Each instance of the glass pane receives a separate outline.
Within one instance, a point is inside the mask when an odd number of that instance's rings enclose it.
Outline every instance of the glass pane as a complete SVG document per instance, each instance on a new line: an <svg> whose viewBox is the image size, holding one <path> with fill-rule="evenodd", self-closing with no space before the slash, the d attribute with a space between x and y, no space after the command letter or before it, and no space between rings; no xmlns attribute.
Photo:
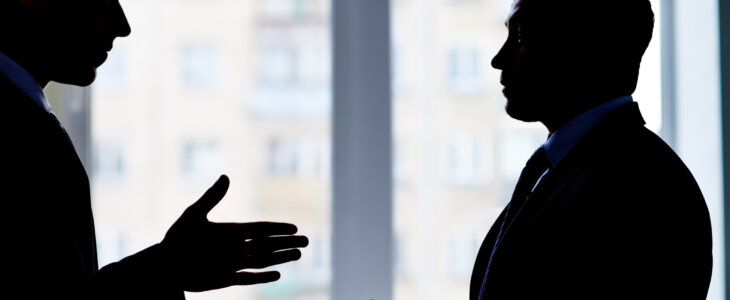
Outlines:
<svg viewBox="0 0 730 300"><path fill-rule="evenodd" d="M395 299L468 299L470 274L480 245L491 225L508 202L523 166L535 149L546 140L548 132L541 124L528 124L510 119L504 111L505 100L501 92L500 73L489 65L508 34L504 24L512 0L392 0L392 14L394 111L395 245ZM657 25L654 42L645 57L638 91L635 96L651 129L658 132L661 126L659 32ZM659 12L658 1L654 1L655 13Z"/></svg>
<svg viewBox="0 0 730 300"><path fill-rule="evenodd" d="M325 0L200 1L196 0L156 1L128 0L122 2L133 30L132 36L117 41L108 62L99 69L98 81L93 85L92 108L92 189L97 225L101 266L160 241L168 228L189 204L193 203L223 172L231 177L231 186L227 195L210 216L211 220L241 222L267 220L295 223L311 242L300 261L273 268L282 271L282 279L276 283L249 287L235 287L206 293L188 294L188 299L328 299L330 276L330 49L329 2Z"/></svg>

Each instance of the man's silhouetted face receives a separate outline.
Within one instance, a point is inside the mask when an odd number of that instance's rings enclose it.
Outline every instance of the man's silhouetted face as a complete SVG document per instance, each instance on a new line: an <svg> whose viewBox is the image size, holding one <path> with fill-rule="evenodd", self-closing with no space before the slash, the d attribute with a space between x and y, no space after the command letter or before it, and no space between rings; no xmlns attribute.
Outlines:
<svg viewBox="0 0 730 300"><path fill-rule="evenodd" d="M13 28L2 28L6 36L2 38L15 40L16 45L3 44L0 49L27 69L44 86L49 80L84 86L92 83L96 76L96 70L106 59L115 38L129 35L130 28L118 0L13 0L18 4L14 6L17 25ZM25 41L20 46L16 43Z"/></svg>
<svg viewBox="0 0 730 300"><path fill-rule="evenodd" d="M560 106L561 95L566 95L574 81L574 74L572 57L575 52L572 45L565 38L561 38L562 33L548 30L538 17L529 2L518 0L513 3L511 11L506 23L509 33L506 41L501 49L491 62L494 68L502 70L501 82L504 87L503 92L507 99L506 110L509 115L516 119L529 122L536 121L542 121L548 115L555 113L556 106Z"/></svg>
<svg viewBox="0 0 730 300"><path fill-rule="evenodd" d="M635 89L641 57L650 39L653 26L653 14L647 0L592 0L588 1L570 0L515 0L506 23L509 33L504 45L492 61L492 66L502 71L501 82L504 87L503 93L507 99L506 111L513 118L528 122L541 121L552 132L577 115L601 103L613 98L631 94ZM621 21L622 16L616 14L624 14L629 22Z"/></svg>

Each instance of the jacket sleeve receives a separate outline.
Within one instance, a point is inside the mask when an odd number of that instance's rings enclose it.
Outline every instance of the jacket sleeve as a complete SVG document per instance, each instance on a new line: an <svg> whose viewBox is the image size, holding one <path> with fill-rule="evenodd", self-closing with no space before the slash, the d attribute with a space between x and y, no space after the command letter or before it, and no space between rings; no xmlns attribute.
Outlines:
<svg viewBox="0 0 730 300"><path fill-rule="evenodd" d="M185 299L183 290L176 286L166 271L171 269L166 266L164 255L158 245L154 245L146 249L115 263L110 264L104 267L91 278L92 299L165 299L174 300Z"/></svg>

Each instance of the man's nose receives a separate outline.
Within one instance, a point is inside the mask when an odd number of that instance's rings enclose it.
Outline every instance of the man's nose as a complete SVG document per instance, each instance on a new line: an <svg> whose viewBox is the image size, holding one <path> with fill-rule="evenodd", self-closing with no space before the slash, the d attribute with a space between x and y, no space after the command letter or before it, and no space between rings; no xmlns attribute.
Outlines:
<svg viewBox="0 0 730 300"><path fill-rule="evenodd" d="M112 26L114 28L114 32L115 36L122 37L129 36L131 32L131 28L121 5L118 1L114 1L114 7L110 9L111 19L113 23Z"/></svg>
<svg viewBox="0 0 730 300"><path fill-rule="evenodd" d="M491 62L491 66L495 69L503 70L504 68L504 59L506 46L506 42L494 57Z"/></svg>

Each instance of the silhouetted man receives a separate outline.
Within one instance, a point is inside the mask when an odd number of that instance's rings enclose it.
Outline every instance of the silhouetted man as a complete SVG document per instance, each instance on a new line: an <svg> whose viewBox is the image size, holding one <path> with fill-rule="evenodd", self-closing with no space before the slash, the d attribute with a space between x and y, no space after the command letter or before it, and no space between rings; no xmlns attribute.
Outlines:
<svg viewBox="0 0 730 300"><path fill-rule="evenodd" d="M183 299L185 291L203 291L235 285L245 285L276 281L280 276L278 272L247 272L241 270L262 268L298 259L301 254L297 248L307 246L307 237L292 235L298 230L294 225L282 223L211 223L205 215L225 196L229 182L224 175L197 202L190 206L170 229L162 241L136 254L98 270L94 226L91 208L88 178L67 135L51 111L41 89L50 81L86 86L94 81L97 67L104 62L115 38L129 35L130 29L118 0L5 0L0 3L0 106L0 138L2 142L0 153L2 214L0 228L0 265L4 275L0 286L3 294L25 299Z"/></svg>
<svg viewBox="0 0 730 300"><path fill-rule="evenodd" d="M710 218L703 197L692 175L675 153L658 137L646 128L637 105L630 96L636 87L641 59L652 37L654 17L648 0L516 0L507 22L509 36L491 64L501 70L507 113L517 120L543 123L550 132L549 138L527 162L509 204L498 218L486 237L476 260L471 281L470 299L705 299L710 281L712 266Z"/></svg>

